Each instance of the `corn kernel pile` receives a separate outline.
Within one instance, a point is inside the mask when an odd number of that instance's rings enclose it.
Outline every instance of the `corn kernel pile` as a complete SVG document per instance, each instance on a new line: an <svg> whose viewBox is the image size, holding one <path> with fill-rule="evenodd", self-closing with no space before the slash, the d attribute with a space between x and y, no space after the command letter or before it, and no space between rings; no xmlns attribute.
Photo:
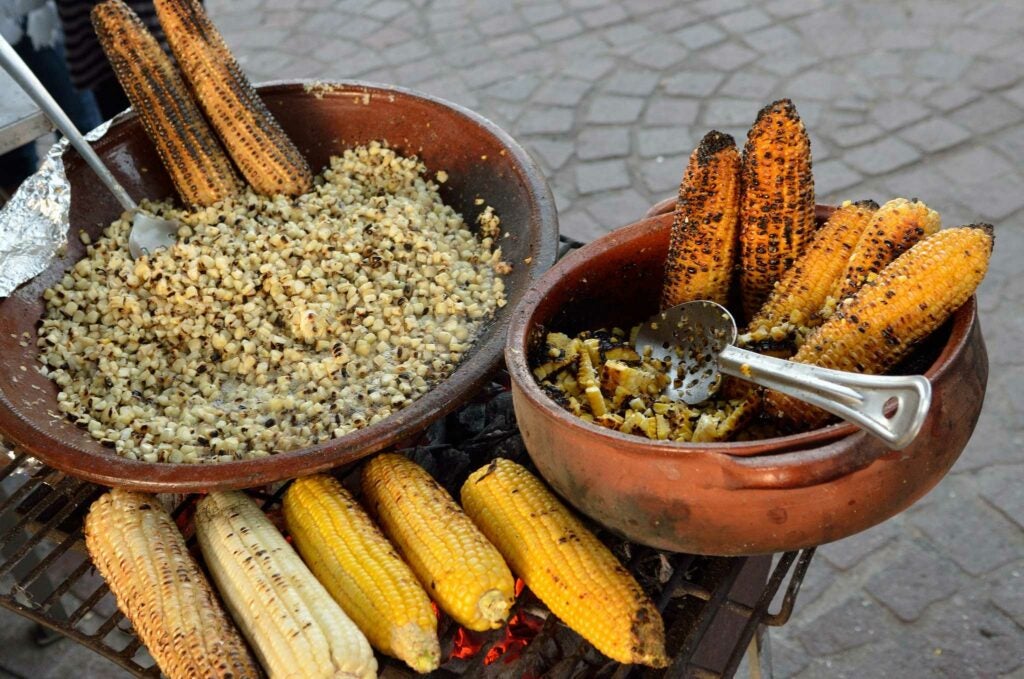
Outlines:
<svg viewBox="0 0 1024 679"><path fill-rule="evenodd" d="M572 338L556 331L547 335L542 355L534 361L533 373L542 389L566 410L583 419L611 429L652 439L688 442L707 442L723 440L737 435L755 414L756 402L745 398L716 397L695 405L673 400L661 393L669 381L668 368L662 361L638 353L634 348L636 327L630 338L622 329L585 331Z"/></svg>
<svg viewBox="0 0 1024 679"><path fill-rule="evenodd" d="M159 202L146 207L183 223L176 246L133 261L126 247L131 222L119 218L64 279L44 294L48 306L39 332L43 373L60 385L59 409L124 457L153 461L201 463L260 457L322 442L379 421L410 403L452 372L472 344L481 327L505 301L500 248L494 247L497 217L487 209L487 236L477 238L453 209L443 204L422 163L375 143L335 156L311 192L295 198L259 196L251 191L208 208L186 211Z"/></svg>

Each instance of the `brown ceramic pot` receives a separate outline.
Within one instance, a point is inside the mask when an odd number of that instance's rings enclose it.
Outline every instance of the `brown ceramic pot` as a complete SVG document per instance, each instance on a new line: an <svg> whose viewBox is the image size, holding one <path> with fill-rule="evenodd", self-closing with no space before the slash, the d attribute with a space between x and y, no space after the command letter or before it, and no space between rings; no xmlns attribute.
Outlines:
<svg viewBox="0 0 1024 679"><path fill-rule="evenodd" d="M513 316L505 355L512 382L515 411L527 449L543 477L577 509L631 540L664 549L703 554L740 555L776 552L822 544L857 533L904 510L934 486L951 467L969 440L982 406L989 368L973 298L921 346L906 369L926 374L933 384L933 399L928 417L917 439L904 450L892 451L846 422L807 433L750 442L695 444L652 441L589 424L559 407L539 389L529 369L528 358L549 330L569 332L612 326L628 328L656 311L672 216L661 213L618 230L565 257L528 291ZM819 208L819 219L829 211Z"/></svg>
<svg viewBox="0 0 1024 679"><path fill-rule="evenodd" d="M481 386L499 362L511 311L531 283L556 260L558 232L555 208L543 175L525 151L496 125L459 106L400 88L353 83L325 87L319 83L271 83L259 88L263 99L316 171L324 167L329 157L353 146L382 138L402 153L419 155L430 171L446 170L449 178L440 191L444 199L472 223L482 208L474 203L479 196L494 207L510 237L500 240L504 255L514 268L505 281L509 304L495 316L453 374L433 390L386 420L323 444L266 458L213 465L178 465L137 462L118 457L69 421L56 415L56 386L37 372L36 328L42 313L41 293L83 256L85 249L76 234L82 229L95 238L121 211L73 150L64 155L72 193L70 238L66 254L0 304L0 434L51 466L95 482L152 491L192 491L248 487L319 471L355 460L416 434L432 421L455 408ZM134 198L172 196L171 184L136 117L117 123L94 147Z"/></svg>

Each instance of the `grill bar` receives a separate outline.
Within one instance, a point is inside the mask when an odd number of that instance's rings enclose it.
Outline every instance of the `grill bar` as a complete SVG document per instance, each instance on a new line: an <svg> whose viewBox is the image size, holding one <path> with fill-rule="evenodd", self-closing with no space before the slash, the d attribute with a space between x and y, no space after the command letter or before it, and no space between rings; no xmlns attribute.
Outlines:
<svg viewBox="0 0 1024 679"><path fill-rule="evenodd" d="M695 668L690 666L693 656L715 617L736 581L747 560L745 557L730 560L727 574L719 582L708 601L708 605L703 607L693 628L665 675L666 679L674 679L685 676L688 672L692 673Z"/></svg>
<svg viewBox="0 0 1024 679"><path fill-rule="evenodd" d="M47 570L56 560L62 556L81 539L81 532L77 530L68 535L21 579L18 581L17 586L24 589L28 587L47 571ZM44 533L39 534L45 537Z"/></svg>
<svg viewBox="0 0 1024 679"><path fill-rule="evenodd" d="M63 521L93 493L93 488L84 483L79 483L77 491L68 498L64 507L55 514L38 530L17 549L0 567L0 578L5 575L34 548L38 545ZM62 497L55 492L44 501L38 503L35 508L11 529L12 536L24 528L29 521L33 520L45 510L53 506Z"/></svg>

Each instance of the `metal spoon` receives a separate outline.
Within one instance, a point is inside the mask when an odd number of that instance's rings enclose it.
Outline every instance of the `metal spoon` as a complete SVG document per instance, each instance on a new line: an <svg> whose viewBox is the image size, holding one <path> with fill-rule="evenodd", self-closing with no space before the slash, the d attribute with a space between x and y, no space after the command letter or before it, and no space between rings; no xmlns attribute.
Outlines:
<svg viewBox="0 0 1024 679"><path fill-rule="evenodd" d="M132 214L132 227L129 237L129 251L134 258L174 244L181 224L176 221L159 218L142 210L115 178L68 117L8 42L0 36L0 64L39 107L54 125L70 142L126 211Z"/></svg>
<svg viewBox="0 0 1024 679"><path fill-rule="evenodd" d="M902 449L913 441L924 422L931 401L931 384L924 376L881 376L842 372L765 356L733 346L737 336L735 320L727 309L712 301L698 301L681 304L657 314L641 325L636 340L636 350L644 356L649 348L651 357L671 364L672 381L665 390L665 394L691 404L699 403L709 397L721 382L720 372L770 388L815 405L859 426L880 439L891 449ZM893 405L897 408L893 414L886 416L885 409Z"/></svg>

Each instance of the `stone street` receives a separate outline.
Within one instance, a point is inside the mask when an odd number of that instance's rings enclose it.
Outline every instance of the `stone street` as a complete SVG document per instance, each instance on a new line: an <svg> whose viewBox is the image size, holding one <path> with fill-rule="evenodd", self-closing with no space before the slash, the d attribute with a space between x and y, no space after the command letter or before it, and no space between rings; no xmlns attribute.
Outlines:
<svg viewBox="0 0 1024 679"><path fill-rule="evenodd" d="M1016 344L1024 335L1024 113L1024 3L1012 1L872 0L704 0L700 2L581 0L208 0L210 12L254 81L295 78L368 80L411 87L471 107L504 127L539 159L557 199L562 233L585 242L638 218L650 204L674 194L689 153L703 134L713 128L732 134L741 145L759 108L777 98L792 97L811 135L818 202L917 196L941 213L944 226L985 221L997 226L992 266L978 296L991 367L985 406L972 441L944 482L910 509L882 525L817 550L790 624L770 632L775 677L899 678L1024 676L1024 354ZM48 655L59 647L69 656L89 655L67 640L32 657L0 658L0 676L50 677L70 663ZM111 676L114 670L94 656L81 676Z"/></svg>

